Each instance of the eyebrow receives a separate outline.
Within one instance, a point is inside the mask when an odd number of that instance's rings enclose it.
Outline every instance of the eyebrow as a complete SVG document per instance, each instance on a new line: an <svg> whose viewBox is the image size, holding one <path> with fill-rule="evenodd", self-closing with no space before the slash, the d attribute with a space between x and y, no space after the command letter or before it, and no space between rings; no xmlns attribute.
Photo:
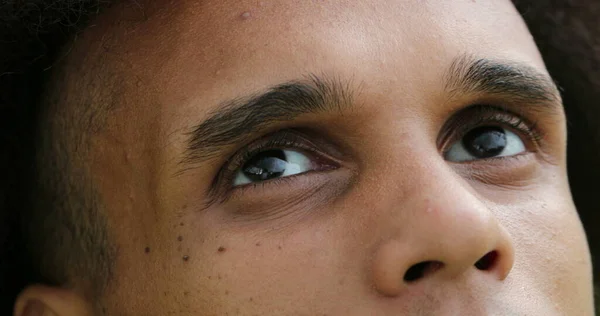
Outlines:
<svg viewBox="0 0 600 316"><path fill-rule="evenodd" d="M223 147L241 142L250 137L257 132L277 122L291 121L301 115L305 114L341 111L353 105L353 93L350 82L343 82L339 78L310 75L304 79L285 83L274 86L262 93L248 97L236 99L222 103L219 109L210 114L208 119L193 128L189 135L184 164L195 164L214 157Z"/></svg>
<svg viewBox="0 0 600 316"><path fill-rule="evenodd" d="M553 80L547 75L528 65L505 61L498 61L486 59L476 59L468 55L464 55L455 59L445 74L445 90L452 96L458 94L479 93L492 96L500 96L516 103L527 103L529 108L549 114L554 115L562 113L562 104L559 91Z"/></svg>
<svg viewBox="0 0 600 316"><path fill-rule="evenodd" d="M302 80L292 81L268 88L265 92L224 102L216 110L209 114L209 118L193 128L188 132L186 152L181 164L188 165L195 165L218 155L224 147L249 140L254 134L278 122L291 121L301 115L337 111L341 112L353 105L353 94L350 82L344 82L338 78L311 75ZM452 96L457 94L476 93L499 96L521 103L526 103L537 110L552 114L562 113L560 95L554 83L549 77L530 66L509 62L477 59L464 55L455 59L444 75L445 90Z"/></svg>

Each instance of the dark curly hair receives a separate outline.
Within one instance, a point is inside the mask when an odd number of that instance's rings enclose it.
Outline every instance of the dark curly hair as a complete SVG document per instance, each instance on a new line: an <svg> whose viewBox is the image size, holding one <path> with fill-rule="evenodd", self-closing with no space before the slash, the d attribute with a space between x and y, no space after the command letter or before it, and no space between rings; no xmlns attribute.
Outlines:
<svg viewBox="0 0 600 316"><path fill-rule="evenodd" d="M10 314L15 297L23 287L34 282L58 285L67 284L73 276L88 270L93 287L100 288L108 281L114 251L111 247L93 189L87 188L87 178L70 167L71 160L59 146L40 144L37 135L43 127L43 114L49 74L55 71L55 65L68 54L68 43L97 15L114 1L94 0L4 0L0 5L0 147L0 265L0 314ZM596 201L597 181L600 177L600 126L600 54L600 2L592 0L551 0L529 1L514 0L536 41L550 72L561 88L569 124L568 168L572 192L590 241L592 253L600 253L600 230L595 230L600 214ZM56 138L67 137L60 131L54 131Z"/></svg>
<svg viewBox="0 0 600 316"><path fill-rule="evenodd" d="M78 277L89 281L90 295L95 296L107 282L111 271L110 266L114 252L109 243L99 203L88 178L81 168L74 167L75 159L65 153L75 151L69 146L80 145L83 138L80 131L71 131L57 123L44 122L44 114L52 96L44 91L53 89L48 87L47 78L61 67L55 67L68 53L68 45L94 16L109 5L109 1L97 0L37 0L31 1L9 0L0 4L0 132L0 165L2 178L0 187L0 314L10 315L16 294L27 284L38 283L53 285L66 285ZM40 142L38 134L44 132L57 141L51 144Z"/></svg>

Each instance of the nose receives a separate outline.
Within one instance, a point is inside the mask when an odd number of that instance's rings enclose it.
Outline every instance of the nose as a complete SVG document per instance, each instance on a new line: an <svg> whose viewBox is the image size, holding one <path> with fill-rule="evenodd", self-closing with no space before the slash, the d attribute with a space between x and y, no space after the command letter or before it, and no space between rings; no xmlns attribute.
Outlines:
<svg viewBox="0 0 600 316"><path fill-rule="evenodd" d="M376 248L372 263L372 271L375 288L382 294L388 296L396 296L420 282L453 282L461 278L473 277L473 274L479 274L483 280L491 280L502 281L507 277L514 263L514 246L508 233L482 201L470 190L467 183L457 180L455 174L442 176L438 172L436 177L429 178L438 180L427 183L419 183L420 190L413 192L406 200L396 204L396 210L410 213L396 229L400 232L383 239Z"/></svg>

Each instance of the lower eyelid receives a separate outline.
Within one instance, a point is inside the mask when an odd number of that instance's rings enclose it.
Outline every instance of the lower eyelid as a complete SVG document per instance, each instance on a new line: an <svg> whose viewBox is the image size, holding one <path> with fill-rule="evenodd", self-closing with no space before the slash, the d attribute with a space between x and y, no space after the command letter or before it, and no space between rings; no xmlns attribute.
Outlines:
<svg viewBox="0 0 600 316"><path fill-rule="evenodd" d="M246 184L232 189L223 200L224 203L240 201L244 201L244 206L247 203L255 203L264 205L274 203L285 203L285 201L308 199L312 198L310 192L325 186L342 186L345 181L341 181L350 174L337 169L328 171L311 171L304 173L270 180L262 182Z"/></svg>
<svg viewBox="0 0 600 316"><path fill-rule="evenodd" d="M438 145L442 154L447 151L447 147L463 137L468 131L481 126L496 126L511 130L518 135L523 136L522 140L527 144L532 142L537 148L539 139L543 137L542 133L537 129L537 124L502 107L490 105L474 105L463 109L454 114L444 125L438 139ZM528 148L533 146L527 146Z"/></svg>

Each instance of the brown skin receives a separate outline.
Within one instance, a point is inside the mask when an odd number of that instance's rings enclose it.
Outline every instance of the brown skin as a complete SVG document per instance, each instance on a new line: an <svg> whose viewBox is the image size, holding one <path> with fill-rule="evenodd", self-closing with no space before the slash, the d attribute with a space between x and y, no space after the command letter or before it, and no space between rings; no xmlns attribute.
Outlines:
<svg viewBox="0 0 600 316"><path fill-rule="evenodd" d="M94 136L89 162L107 209L111 232L119 249L114 278L100 301L110 315L593 315L590 257L584 233L569 192L566 170L566 142L564 114L529 111L526 118L535 121L544 137L538 148L522 134L527 151L514 157L455 163L443 159L448 146L438 140L445 123L462 108L485 101L503 102L481 93L449 93L443 79L454 59L464 55L526 65L547 76L545 67L527 29L509 1L291 1L279 3L248 1L177 1L177 5L145 4L144 19L137 8L117 6L102 16L77 40L66 67L102 62L106 73L118 73L124 82L119 101L102 130ZM354 92L352 104L339 112L306 114L287 122L278 122L253 136L253 140L285 128L307 128L320 153L336 164L336 169L292 176L281 182L234 189L222 182L220 190L233 196L207 204L207 192L228 158L247 147L249 142L233 144L208 161L181 172L188 133L228 100L260 92L280 83L306 78L310 73L346 81ZM34 286L23 292L16 305L15 315L23 315L27 300L36 299L57 316L92 314L94 302L79 295L85 282L74 282L73 291ZM408 268L425 260L443 263L413 283L402 280ZM475 262L494 250L498 255L493 266L485 270L476 269ZM76 69L64 90L80 93ZM458 128L451 129L451 142L460 140Z"/></svg>

